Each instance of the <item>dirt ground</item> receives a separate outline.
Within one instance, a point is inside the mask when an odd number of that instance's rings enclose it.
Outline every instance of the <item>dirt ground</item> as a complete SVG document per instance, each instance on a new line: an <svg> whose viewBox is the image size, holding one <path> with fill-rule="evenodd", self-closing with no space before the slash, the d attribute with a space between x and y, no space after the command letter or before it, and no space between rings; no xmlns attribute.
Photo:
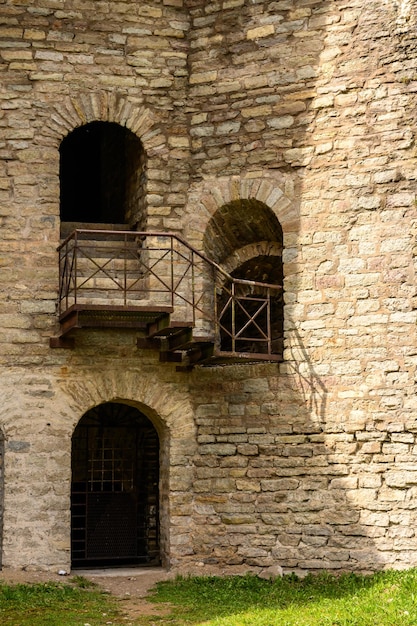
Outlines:
<svg viewBox="0 0 417 626"><path fill-rule="evenodd" d="M173 579L178 575L208 575L223 576L227 574L243 575L249 570L244 566L235 566L232 571L226 572L213 565L201 565L194 568L182 571L179 569L174 572L169 572L161 568L135 568L96 570L77 570L68 575L61 575L57 573L26 570L16 570L4 568L0 572L0 582L12 583L36 583L52 581L57 582L71 582L72 576L82 576L92 581L105 591L120 599L121 607L127 618L136 618L146 615L152 616L164 615L170 612L169 607L159 604L154 604L146 600L148 593L157 582ZM280 575L276 571L273 575Z"/></svg>
<svg viewBox="0 0 417 626"><path fill-rule="evenodd" d="M166 607L148 602L145 598L151 588L159 581L171 579L173 575L160 568L144 568L140 569L81 571L74 572L74 575L81 575L95 583L101 588L120 599L122 611L130 618L136 618L142 615L163 615L170 611ZM0 573L0 580L10 584L25 583L38 583L51 581L58 582L71 582L72 576L60 575L53 573L19 570L3 569Z"/></svg>

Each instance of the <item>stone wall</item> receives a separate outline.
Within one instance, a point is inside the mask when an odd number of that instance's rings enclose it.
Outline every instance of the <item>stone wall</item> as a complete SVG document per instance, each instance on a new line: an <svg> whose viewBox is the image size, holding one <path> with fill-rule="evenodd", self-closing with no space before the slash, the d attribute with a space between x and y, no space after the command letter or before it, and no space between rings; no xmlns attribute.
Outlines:
<svg viewBox="0 0 417 626"><path fill-rule="evenodd" d="M416 378L415 282L417 209L415 204L416 50L414 39L417 9L412 2L377 0L262 0L107 2L48 0L21 2L0 1L0 71L0 368L1 428L5 436L3 567L69 568L69 511L71 435L80 417L91 407L108 400L133 403L155 423L162 441L161 525L164 563L179 568L261 569L277 563L287 571L323 569L369 570L416 565ZM125 126L140 138L147 156L146 207L147 228L179 231L201 251L222 207L238 200L248 211L253 200L272 211L282 226L284 244L285 336L283 364L251 364L176 372L174 364L158 362L156 353L136 349L136 332L78 330L75 351L49 349L49 337L58 334L56 307L58 275L56 248L59 242L59 145L68 132L91 121L110 121ZM229 268L265 246L261 240L243 251L234 237L223 246Z"/></svg>
<svg viewBox="0 0 417 626"><path fill-rule="evenodd" d="M2 414L0 425L4 430L6 475L3 556L4 567L70 568L70 516L71 434L82 415L96 403L118 398L138 405L159 428L162 451L162 543L164 563L177 549L170 528L182 529L175 512L176 500L189 490L187 471L179 478L179 467L189 465L188 455L193 451L194 439L188 431L194 431L186 390L181 394L184 382L171 368L156 368L156 355L137 352L134 333L79 334L75 352L51 351L48 338L58 333L56 310L58 270L56 248L59 243L59 148L62 140L75 128L92 121L116 122L139 136L147 156L146 207L149 228L180 230L178 207L184 203L188 186L188 142L185 111L188 15L181 2L70 2L41 0L32 4L1 2L0 54L2 79L1 108L0 299L0 350ZM101 387L96 398L94 390L99 377ZM161 391L165 375L169 391Z"/></svg>
<svg viewBox="0 0 417 626"><path fill-rule="evenodd" d="M271 367L239 372L205 396L207 402L196 408L200 447L195 484L200 543L204 545L204 561L264 567L278 562L287 569L374 569L387 566L403 567L415 563L417 544L414 531L415 451L415 281L413 256L415 216L414 79L409 30L415 22L415 8L409 4L365 3L289 2L247 4L240 2L227 4L230 21L224 20L225 6L199 4L192 12L190 96L196 107L191 129L194 166L211 180L211 186L195 181L194 185L201 209L190 233L199 239L216 207L238 195L259 197L274 209L284 228L284 247L286 348L278 376ZM227 173L230 178L213 191L215 177ZM290 194L284 194L283 173L292 181ZM210 72L203 71L208 46L211 57ZM264 188L275 178L275 196Z"/></svg>
<svg viewBox="0 0 417 626"><path fill-rule="evenodd" d="M384 425L353 419L337 427L328 417L328 390L325 381L316 375L313 368L298 377L273 377L269 368L251 368L250 376L238 371L233 379L223 383L215 401L213 391L220 386L214 375L206 375L199 392L205 395L206 404L200 404L196 410L198 429L199 455L196 459L196 480L194 484L196 508L196 544L203 563L236 566L267 567L277 563L288 571L335 569L370 571L387 566L404 567L413 564L415 556L414 519L414 471L415 427L403 423Z"/></svg>
<svg viewBox="0 0 417 626"><path fill-rule="evenodd" d="M195 451L195 426L192 408L187 395L187 384L183 376L170 370L162 373L155 354L138 354L131 333L123 338L110 331L104 341L99 333L80 333L77 337L77 346L65 366L31 373L22 368L10 368L7 378L8 391L2 390L2 422L6 436L5 457L6 480L4 500L3 566L48 569L70 568L70 520L71 436L79 420L91 408L109 400L134 405L152 421L159 435L161 452L161 539L163 564L168 565L171 559L180 559L183 550L191 551L193 519L187 507L192 497L192 461ZM117 351L110 346L117 341Z"/></svg>

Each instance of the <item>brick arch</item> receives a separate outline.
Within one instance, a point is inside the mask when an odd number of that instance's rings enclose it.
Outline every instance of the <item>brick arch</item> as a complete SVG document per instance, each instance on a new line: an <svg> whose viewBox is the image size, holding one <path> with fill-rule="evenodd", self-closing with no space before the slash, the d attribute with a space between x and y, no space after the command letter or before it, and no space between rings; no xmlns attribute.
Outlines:
<svg viewBox="0 0 417 626"><path fill-rule="evenodd" d="M178 556L176 550L175 534L178 528L178 520L174 519L170 513L171 508L175 509L175 498L188 493L192 486L193 476L193 458L196 448L196 435L193 409L183 388L157 381L151 376L147 377L142 371L139 377L136 372L111 373L107 372L95 372L93 376L84 378L64 386L61 401L61 408L67 415L65 420L70 443L71 437L80 419L91 408L107 402L115 402L136 407L151 421L158 433L160 444L160 471L161 553L164 565L175 562ZM192 532L190 528L190 550L192 539ZM70 467L67 479L70 481ZM182 550L184 546L179 546L178 551Z"/></svg>
<svg viewBox="0 0 417 626"><path fill-rule="evenodd" d="M80 369L77 376L67 378L65 374L56 383L45 375L46 384L50 388L35 419L29 410L24 388L32 383L17 377L18 386L13 376L10 383L0 394L2 405L2 428L5 438L5 473L7 487L4 492L3 567L24 567L31 563L24 532L15 534L16 496L15 487L22 484L29 474L33 483L52 490L54 485L60 485L54 496L54 504L45 508L46 497L34 498L30 490L20 494L19 517L23 528L32 528L33 520L42 515L42 532L37 533L34 542L39 552L39 566L45 568L69 569L69 550L70 523L69 500L71 481L71 437L78 422L89 408L108 401L127 403L139 408L155 425L161 439L161 504L161 551L165 558L165 565L174 564L180 560L183 543L176 538L185 523L189 529L189 549L192 549L192 523L188 513L183 513L179 502L189 497L194 479L193 459L196 449L194 411L188 396L187 385L181 382L181 376L172 380L156 379L154 371L147 373L144 369L107 367L103 364L89 371Z"/></svg>
<svg viewBox="0 0 417 626"><path fill-rule="evenodd" d="M268 241L261 241L252 243L236 250L229 256L222 261L222 266L230 275L240 266L256 257L263 256L269 256L282 257L282 246L280 243Z"/></svg>
<svg viewBox="0 0 417 626"><path fill-rule="evenodd" d="M123 371L123 375L118 372L105 372L94 371L94 376L80 379L73 383L64 384L62 389L65 395L63 398L66 408L71 414L70 421L66 420L71 434L81 416L91 408L105 402L120 402L137 406L154 424L157 429L167 429L175 439L189 438L194 440L195 432L195 427L192 407L179 384L177 392L171 385L160 382L156 383L152 376L147 377L142 371L139 377L136 372Z"/></svg>
<svg viewBox="0 0 417 626"><path fill-rule="evenodd" d="M160 505L159 491L160 443L161 438L152 422L130 402L120 401L101 403L82 416L72 436L71 465L71 494L73 505L71 509L71 567L85 567L93 564L92 559L99 557L101 566L117 566L121 557L128 557L131 564L157 564L160 554L158 525Z"/></svg>
<svg viewBox="0 0 417 626"><path fill-rule="evenodd" d="M82 91L53 102L45 110L44 121L33 141L38 145L40 158L44 164L44 172L49 182L55 178L60 185L59 172L60 157L59 150L62 143L72 132L93 122L101 122L115 124L132 133L141 143L144 164L143 171L156 167L161 168L161 162L167 161L169 154L169 148L163 126L161 114L132 101L129 97L115 91L100 91L86 92ZM147 180L145 176L137 186L129 204L125 206L125 218L121 221L129 223L129 227L143 229L146 223L148 207L153 205L153 196L147 192ZM58 218L60 207L58 195L55 196ZM61 236L69 233L61 230Z"/></svg>
<svg viewBox="0 0 417 626"><path fill-rule="evenodd" d="M190 191L189 200L184 219L184 233L189 242L193 244L196 248L202 250L204 238L209 222L217 211L223 206L235 201L242 200L248 201L253 200L266 205L275 215L281 225L285 239L285 235L290 232L297 232L299 224L299 201L300 195L298 187L301 185L296 176L282 173L272 175L268 172L259 177L249 173L241 176L209 178L194 185Z"/></svg>
<svg viewBox="0 0 417 626"><path fill-rule="evenodd" d="M204 251L208 256L217 262L221 263L243 247L247 247L265 240L282 245L283 237L282 228L276 216L266 204L255 199L250 198L233 200L221 206L209 220L203 241Z"/></svg>
<svg viewBox="0 0 417 626"><path fill-rule="evenodd" d="M76 128L95 121L113 122L125 127L138 136L142 143L148 157L168 153L167 137L159 128L161 121L156 112L133 102L123 95L116 92L96 91L98 92L81 92L73 96L67 96L62 101L54 103L47 120L40 132L40 142L54 145L58 148L63 138Z"/></svg>
<svg viewBox="0 0 417 626"><path fill-rule="evenodd" d="M251 316L258 316L257 301L248 297L253 287L255 295L265 295L260 285L254 287L254 283L267 283L283 287L283 269L282 256L285 234L298 228L298 207L293 179L284 175L272 179L265 178L259 179L234 177L211 180L210 184L206 181L194 189L191 198L194 212L187 217L188 231L186 235L195 247L203 251L206 256L223 267L233 278L251 282L251 287L246 283L240 283L238 293L241 304L235 309L230 308L230 293L228 280L218 287L216 294L217 307L222 321L219 340L220 349L224 352L234 351L237 345L239 350L249 352L259 339L259 332L271 338L276 355L283 352L284 305L281 289L274 291L269 302L267 317L258 317L256 324L251 321ZM233 339L235 326L241 329L247 328L245 339ZM203 291L210 293L210 276L204 276L205 287Z"/></svg>

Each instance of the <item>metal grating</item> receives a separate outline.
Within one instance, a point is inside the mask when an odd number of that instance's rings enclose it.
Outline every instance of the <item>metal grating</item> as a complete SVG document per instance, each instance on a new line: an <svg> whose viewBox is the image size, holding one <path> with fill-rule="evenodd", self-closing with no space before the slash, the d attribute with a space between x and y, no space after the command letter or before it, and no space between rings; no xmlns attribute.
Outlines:
<svg viewBox="0 0 417 626"><path fill-rule="evenodd" d="M157 433L149 420L136 409L117 403L107 403L94 408L84 416L74 432L72 459L72 498L71 511L72 533L72 566L76 567L124 564L157 564L159 559L158 506L159 445Z"/></svg>

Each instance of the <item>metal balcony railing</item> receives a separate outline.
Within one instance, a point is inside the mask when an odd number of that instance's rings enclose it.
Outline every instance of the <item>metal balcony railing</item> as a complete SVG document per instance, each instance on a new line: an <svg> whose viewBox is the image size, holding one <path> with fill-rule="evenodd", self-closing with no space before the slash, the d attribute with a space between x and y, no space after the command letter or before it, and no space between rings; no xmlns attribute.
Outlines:
<svg viewBox="0 0 417 626"><path fill-rule="evenodd" d="M65 328L65 321L73 310L142 316L148 325L160 315L169 315L170 322L167 327L172 335L174 328L185 327L192 328L194 344L198 340L213 344L216 354L225 356L256 355L263 359L279 360L282 350L282 328L278 320L282 317L282 286L235 278L191 246L177 234L156 232L81 230L74 231L59 247L59 314L61 325ZM112 326L111 318L106 325Z"/></svg>

